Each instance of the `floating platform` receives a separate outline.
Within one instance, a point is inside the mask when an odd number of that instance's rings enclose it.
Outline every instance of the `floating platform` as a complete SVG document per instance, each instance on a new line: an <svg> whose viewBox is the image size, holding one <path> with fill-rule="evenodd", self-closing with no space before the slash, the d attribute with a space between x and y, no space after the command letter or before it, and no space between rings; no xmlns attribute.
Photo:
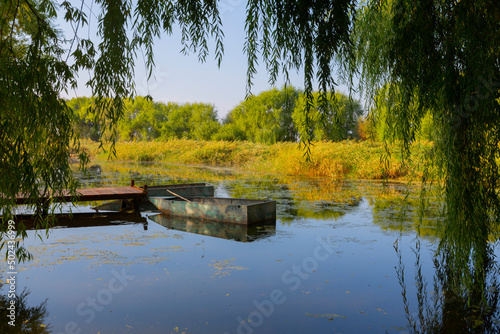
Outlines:
<svg viewBox="0 0 500 334"><path fill-rule="evenodd" d="M60 193L53 196L53 200L56 202L65 202L96 201L113 200L124 199L131 200L145 198L148 194L147 187L141 188L134 186L134 182L132 180L131 186L121 187L84 188L76 190L77 195L76 197L72 196L68 190L65 190ZM33 204L31 198L20 195L16 199L16 204ZM50 197L46 196L38 199L41 203L48 201Z"/></svg>
<svg viewBox="0 0 500 334"><path fill-rule="evenodd" d="M179 216L207 220L240 224L253 224L276 220L276 202L271 200L247 199L223 198L208 197L188 198L179 198L149 197L149 201L155 205L161 212L168 216Z"/></svg>

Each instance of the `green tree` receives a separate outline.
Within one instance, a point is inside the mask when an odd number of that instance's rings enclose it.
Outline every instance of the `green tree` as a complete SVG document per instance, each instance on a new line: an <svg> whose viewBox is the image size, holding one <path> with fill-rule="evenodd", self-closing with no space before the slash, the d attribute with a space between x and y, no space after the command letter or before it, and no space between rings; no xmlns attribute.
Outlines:
<svg viewBox="0 0 500 334"><path fill-rule="evenodd" d="M216 133L215 132L211 139L213 140L236 141L234 140L240 141L247 140L246 134L244 130L239 127L229 119L226 117L224 120L223 124Z"/></svg>
<svg viewBox="0 0 500 334"><path fill-rule="evenodd" d="M416 103L414 102L409 105L400 105L401 101L401 92L399 88L388 84L376 91L373 101L373 105L370 114L373 124L377 140L390 142L404 139L404 134L400 131L408 131L397 126L398 122L398 113L395 111L403 108L408 109L416 108ZM411 139L432 141L437 140L439 133L438 128L434 121L431 110L423 111L423 116L414 119L409 125L414 132ZM416 102L416 97L412 99Z"/></svg>
<svg viewBox="0 0 500 334"><path fill-rule="evenodd" d="M75 83L72 69L62 57L64 51L61 45L60 36L51 23L52 19L56 17L56 10L51 2L46 1L34 2L2 1L0 5L0 93L0 175L0 206L2 210L2 223L12 218L12 210L16 204L16 195L21 194L29 198L31 203L40 203L40 197L49 197L48 203L52 201L53 190L74 189L76 185L69 165L70 147L76 137L73 127L73 112L59 95ZM26 255L21 247L17 249L21 260ZM26 236L22 225L17 228L19 235ZM6 230L6 224L1 224L2 231Z"/></svg>
<svg viewBox="0 0 500 334"><path fill-rule="evenodd" d="M181 138L204 140L209 140L219 129L221 125L217 119L217 111L213 105L202 103L188 103L184 104L155 102L145 97L138 96L132 99L125 99L123 116L117 123L116 127L119 139L128 141ZM75 111L75 128L83 137L98 141L107 133L100 128L94 128L100 124L94 122L93 106L95 105L95 99L85 98L76 98L68 101L67 105Z"/></svg>
<svg viewBox="0 0 500 334"><path fill-rule="evenodd" d="M126 99L124 106L125 108L123 117L117 122L117 127L120 139L125 140L152 140L160 137L163 124L168 118L168 108L162 103L156 103L151 100L144 97L139 96L132 99Z"/></svg>
<svg viewBox="0 0 500 334"><path fill-rule="evenodd" d="M166 139L189 139L208 140L218 131L220 124L217 119L217 113L215 108L213 105L202 103L187 103L180 105L173 103L168 103L166 107L168 115L166 121L162 123L161 134L161 138Z"/></svg>
<svg viewBox="0 0 500 334"><path fill-rule="evenodd" d="M74 124L75 130L81 138L85 138L90 139L97 142L100 138L100 132L96 125L95 120L93 116L90 111L92 109L92 105L94 101L92 98L82 97L77 97L79 98L74 98L68 101L67 102L68 107L72 109L74 113Z"/></svg>
<svg viewBox="0 0 500 334"><path fill-rule="evenodd" d="M303 94L298 101L292 117L295 125L299 130L301 138L308 140L325 140L338 141L356 138L357 134L356 130L359 117L363 114L363 110L359 102L351 99L343 94L339 93L331 94L334 96L328 96L329 101L325 110L324 105L320 104L320 93L313 93L314 101L310 108L309 114L310 120L308 124L306 121L307 98Z"/></svg>
<svg viewBox="0 0 500 334"><path fill-rule="evenodd" d="M453 269L452 288L459 294L466 293L473 284L477 289L485 284L485 269L491 264L491 250L488 238L500 221L500 201L498 195L499 171L497 161L499 155L500 99L500 28L498 24L500 16L500 2L487 0L473 1L435 1L381 0L369 2L367 7L363 8L356 25L355 43L363 77L362 83L373 91L391 83L388 94L397 102L387 111L394 121L394 125L403 141L403 150L407 153L419 129L418 125L429 113L439 132L439 137L435 144L434 161L441 170L445 203L441 249L448 266Z"/></svg>
<svg viewBox="0 0 500 334"><path fill-rule="evenodd" d="M197 103L188 105L191 111L190 125L191 123L190 139L205 140L210 140L219 130L221 126L218 120L217 115L217 111L213 105L200 103Z"/></svg>
<svg viewBox="0 0 500 334"><path fill-rule="evenodd" d="M219 136L224 139L230 139L249 140L254 142L271 143L286 141L296 141L298 138L298 133L293 121L292 116L300 91L290 86L286 86L279 90L274 88L254 96L250 96L229 112L225 120Z"/></svg>

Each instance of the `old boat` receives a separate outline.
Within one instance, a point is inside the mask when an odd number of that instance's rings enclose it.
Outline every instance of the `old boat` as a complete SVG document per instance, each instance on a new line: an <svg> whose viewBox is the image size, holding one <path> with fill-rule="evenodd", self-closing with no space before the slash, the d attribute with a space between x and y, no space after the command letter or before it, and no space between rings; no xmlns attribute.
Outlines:
<svg viewBox="0 0 500 334"><path fill-rule="evenodd" d="M276 202L272 200L252 199L221 198L211 197L173 198L157 197L149 197L149 201L153 204L163 213L168 216L177 216L216 221L240 224L254 224L268 221L272 221L276 219Z"/></svg>

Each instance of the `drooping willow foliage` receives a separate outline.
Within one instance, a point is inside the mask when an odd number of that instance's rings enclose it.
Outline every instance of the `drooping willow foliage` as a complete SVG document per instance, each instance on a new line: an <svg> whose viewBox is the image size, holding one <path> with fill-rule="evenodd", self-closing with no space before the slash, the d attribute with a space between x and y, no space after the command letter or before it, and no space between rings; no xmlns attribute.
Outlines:
<svg viewBox="0 0 500 334"><path fill-rule="evenodd" d="M176 26L181 32L182 51L196 53L200 61L205 61L211 50L209 46L213 40L215 60L220 64L224 52L222 24L219 12L220 2L213 0L158 1L154 0L101 0L63 1L58 7L54 0L5 0L0 5L0 85L1 89L0 106L3 111L0 117L1 168L2 176L0 183L3 231L6 221L12 217L16 195L21 194L29 198L29 204L40 212L52 205L56 195L63 189L75 190L77 185L70 170L70 144L78 139L71 126L73 117L60 93L75 87L77 73L82 70L90 71L91 77L88 83L96 100L91 110L96 128L111 134L111 140L116 139L115 124L123 115L125 97L134 97L134 69L138 52L144 53L150 76L154 66L153 45L158 38L171 34ZM348 55L355 8L352 1L302 1L248 1L247 9L245 50L248 56L248 75L249 91L260 53L266 63L271 82L293 70L303 69L305 73L305 92L310 97L307 111L312 103L313 82L317 79L321 93L320 100L327 106L327 92L332 91L335 85L332 69L336 54ZM54 27L54 20L61 14L75 32L66 40ZM85 35L90 26L97 26L97 39ZM40 227L49 227L48 219L40 219ZM79 153L78 145L74 145L75 153ZM22 226L18 232L25 236ZM305 125L310 125L306 116Z"/></svg>
<svg viewBox="0 0 500 334"><path fill-rule="evenodd" d="M434 161L441 169L446 212L444 224L443 244L456 262L459 276L463 276L471 260L481 268L488 264L490 251L488 238L499 219L500 202L497 191L499 175L497 166L500 117L499 103L500 73L500 4L495 0L463 1L425 0L374 0L361 3L351 0L321 0L263 1L249 0L247 4L245 52L248 58L248 85L250 89L259 59L265 63L271 83L295 70L303 71L307 114L314 102L313 92L316 84L320 92L319 101L325 105L339 78L351 78L359 74L362 89L373 93L384 87L390 87L391 100L396 101L387 118L397 129L407 153L424 115L430 112L441 135L435 147ZM24 193L35 206L44 193L55 194L62 189L75 189L76 185L69 166L70 144L76 137L71 128L71 114L60 94L75 85L78 71L87 69L92 74L88 84L92 89L96 102L92 109L97 128L111 130L123 114L124 98L134 96L134 69L138 52L144 52L150 76L154 66L153 46L156 40L171 34L176 26L180 29L184 52L196 53L202 62L212 53L219 64L223 55L223 27L219 12L220 2L213 0L137 0L86 0L61 3L58 12L52 0L6 0L0 4L0 151L1 169L0 190L3 222L10 218L17 193ZM74 33L67 41L54 27L54 21L59 13L72 25ZM84 36L89 26L97 26L98 40ZM323 119L338 117L330 108L324 108ZM334 66L340 64L348 75L337 74ZM470 280L480 280L482 273L479 269ZM310 118L304 117L305 128L312 128Z"/></svg>
<svg viewBox="0 0 500 334"><path fill-rule="evenodd" d="M153 48L154 39L163 34L171 34L175 23L181 28L184 52L197 52L201 61L208 57L208 37L216 39L215 55L219 63L223 52L221 24L216 1L139 1L115 0L79 1L76 6L66 0L58 6L52 0L9 0L0 2L0 111L0 201L2 220L1 231L6 232L7 223L15 213L17 195L22 195L28 199L27 204L38 213L38 228L48 228L55 208L54 203L58 194L65 189L76 195L77 182L74 178L70 166L71 152L84 164L88 158L79 150L77 134L73 131L73 114L60 94L75 86L78 70L89 70L93 74L88 82L96 99L92 111L97 128L112 134L110 139L115 139L114 125L123 115L125 98L134 96L134 68L137 50L144 48L150 75L154 65ZM67 40L55 27L55 19L62 14L75 33ZM90 25L97 25L98 42L84 34ZM30 256L22 247L16 247L20 260ZM18 236L25 237L26 233L22 225L17 227Z"/></svg>
<svg viewBox="0 0 500 334"><path fill-rule="evenodd" d="M323 111L320 116L322 121L326 123L326 117L338 119L338 115L334 113L328 113L329 100L333 95L328 92L334 90L336 83L334 76L334 66L341 59L349 64L353 63L354 57L350 33L353 29L356 10L356 1L348 0L341 0L333 1L325 0L309 1L305 0L291 1L267 1L249 0L247 6L247 13L246 24L247 36L244 48L248 57L248 87L252 86L252 78L255 73L259 54L263 57L269 76L269 82L273 84L282 73L288 81L289 70L302 70L304 74L304 93L306 97L305 115L303 127L311 130L314 126L309 114L315 99L313 95L314 81L317 81L319 92L319 106ZM310 136L306 135L301 138L306 144L306 157L309 154L307 140Z"/></svg>
<svg viewBox="0 0 500 334"><path fill-rule="evenodd" d="M357 61L362 74L362 86L373 93L391 83L393 106L390 119L402 137L404 151L408 153L416 131L427 112L431 113L440 134L435 146L433 162L440 168L445 204L441 244L441 251L455 277L451 281L463 287L483 284L486 268L492 265L490 237L497 227L500 216L500 202L498 194L499 171L498 166L500 132L500 5L499 1L441 1L378 0L370 2L360 13L354 40L357 51Z"/></svg>
<svg viewBox="0 0 500 334"><path fill-rule="evenodd" d="M12 218L12 212L17 194L22 194L34 204L39 204L39 198L59 189L70 189L75 187L68 161L70 157L69 147L74 137L72 125L72 112L60 97L60 93L74 83L74 77L71 68L62 58L64 51L60 42L60 36L53 28L50 21L57 13L51 3L19 2L1 2L0 9L0 177L0 202L2 210L2 230L6 231L6 221ZM22 259L26 254L18 247L18 254ZM25 233L22 228L18 228L18 233L24 237Z"/></svg>

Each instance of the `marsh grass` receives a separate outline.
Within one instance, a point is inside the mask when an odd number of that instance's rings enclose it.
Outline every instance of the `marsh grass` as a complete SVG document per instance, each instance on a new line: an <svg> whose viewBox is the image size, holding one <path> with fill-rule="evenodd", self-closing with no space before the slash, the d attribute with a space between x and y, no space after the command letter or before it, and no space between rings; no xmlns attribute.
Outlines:
<svg viewBox="0 0 500 334"><path fill-rule="evenodd" d="M345 179L397 179L404 180L412 176L419 176L422 172L421 161L424 153L432 147L432 143L424 142L414 144L415 156L404 164L402 164L399 144L392 144L387 147L382 143L368 141L314 142L311 147L311 158L308 162L304 156L304 151L297 143L278 143L271 145L247 142L176 140L161 141L116 142L116 161L148 162L160 162L178 164L219 166L220 167L236 167L246 170L284 175L292 175L314 177L321 177L334 180ZM99 149L98 144L90 141L84 141L82 144L90 155L92 161L103 161L108 160L108 153Z"/></svg>

